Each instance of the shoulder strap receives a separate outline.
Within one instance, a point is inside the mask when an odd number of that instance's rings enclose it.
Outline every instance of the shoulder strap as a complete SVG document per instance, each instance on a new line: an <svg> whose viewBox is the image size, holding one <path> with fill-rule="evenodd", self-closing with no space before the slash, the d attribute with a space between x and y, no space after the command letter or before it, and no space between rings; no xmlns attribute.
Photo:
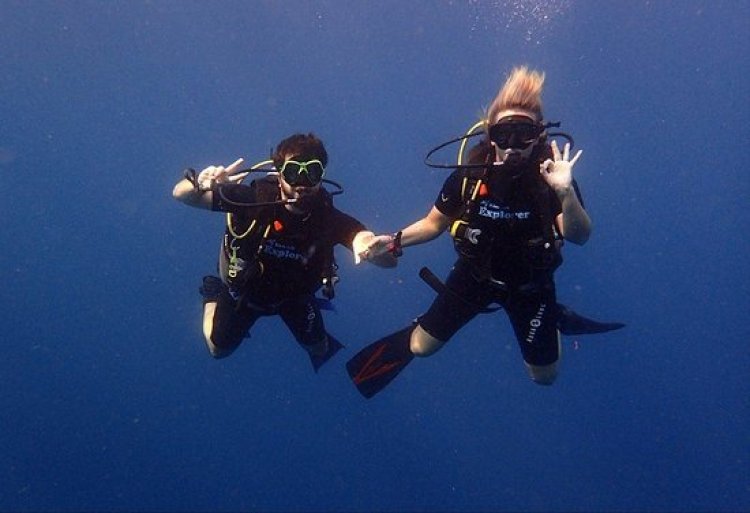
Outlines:
<svg viewBox="0 0 750 513"><path fill-rule="evenodd" d="M331 235L332 225L330 221L331 214L334 208L333 203L333 198L327 190L321 188L321 193L323 196L321 208L321 238L323 241L323 258L321 278L323 286L322 293L325 298L330 300L335 297L335 285L339 280L337 272L338 267L335 261L334 246Z"/></svg>
<svg viewBox="0 0 750 513"><path fill-rule="evenodd" d="M463 177L461 189L461 196L467 208L470 208L477 197L487 193L486 184L484 190L482 187L487 175L487 166L480 168L469 168L463 170ZM480 163L489 164L491 156L491 147L483 142L481 142L471 149L468 160L470 164L478 164Z"/></svg>
<svg viewBox="0 0 750 513"><path fill-rule="evenodd" d="M478 198L487 194L487 188L484 180L487 171L485 167L480 169L468 169L464 170L461 186L461 196L463 203L463 208L460 215L454 220L450 227L449 232L454 240L463 238L471 216L475 209L475 206Z"/></svg>

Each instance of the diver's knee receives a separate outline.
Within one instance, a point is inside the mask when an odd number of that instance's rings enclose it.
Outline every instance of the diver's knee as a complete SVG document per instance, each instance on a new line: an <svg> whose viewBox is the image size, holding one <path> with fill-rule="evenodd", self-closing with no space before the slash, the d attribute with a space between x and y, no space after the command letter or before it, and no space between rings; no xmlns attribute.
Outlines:
<svg viewBox="0 0 750 513"><path fill-rule="evenodd" d="M214 330L211 334L206 334L204 340L207 348L211 356L215 359L219 359L224 358L232 354L240 344L242 339L221 331Z"/></svg>
<svg viewBox="0 0 750 513"><path fill-rule="evenodd" d="M417 325L411 334L410 343L410 350L415 356L422 357L426 357L431 355L441 349L445 342L439 340L428 333L419 325Z"/></svg>
<svg viewBox="0 0 750 513"><path fill-rule="evenodd" d="M540 366L526 364L528 373L533 382L539 385L546 386L550 386L554 384L558 374L557 364L556 362L550 365Z"/></svg>
<svg viewBox="0 0 750 513"><path fill-rule="evenodd" d="M223 358L229 356L233 351L237 344L230 340L220 331L214 330L213 320L217 304L215 301L205 302L204 308L203 329L204 340L210 355L215 359Z"/></svg>

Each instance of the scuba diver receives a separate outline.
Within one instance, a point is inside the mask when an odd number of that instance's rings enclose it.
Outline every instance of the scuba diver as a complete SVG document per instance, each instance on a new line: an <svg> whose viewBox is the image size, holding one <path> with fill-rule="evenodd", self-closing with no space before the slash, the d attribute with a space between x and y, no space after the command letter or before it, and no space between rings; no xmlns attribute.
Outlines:
<svg viewBox="0 0 750 513"><path fill-rule="evenodd" d="M554 272L562 262L561 247L564 239L582 246L591 234L591 223L571 171L583 152L570 156L570 136L548 133L548 129L559 125L543 122L541 93L545 74L524 67L515 68L488 109L486 118L476 125L482 140L469 151L467 165L461 165L462 148L459 153L459 165L432 165L428 159L437 150L451 143L467 139L471 133L442 145L429 153L425 161L429 166L455 169L446 180L430 212L423 218L395 234L377 236L360 256L364 261L390 253L399 256L402 248L431 241L448 229L459 257L444 285L425 268L421 274L439 293L430 308L411 325L366 347L347 363L348 372L361 394L368 398L379 392L416 356L428 357L441 349L458 330L480 313L493 310L489 305L498 304L508 315L529 375L536 384L550 385L555 381L561 352L560 332L567 334L598 333L620 328L623 324L591 321L557 303ZM563 136L569 140L561 150L552 136Z"/></svg>
<svg viewBox="0 0 750 513"><path fill-rule="evenodd" d="M221 243L218 266L219 276L205 276L200 290L204 303L203 332L208 350L214 358L227 357L238 347L256 321L263 316L279 315L297 341L308 353L315 372L343 346L326 331L321 314L321 299L314 296L319 289L328 301L334 297L334 284L337 280L333 249L336 244L342 244L358 255L371 245L374 236L359 221L333 207L332 196L344 191L338 183L324 179L328 156L322 141L312 133L292 135L279 143L270 159L248 169L241 169L243 158L228 166L210 166L197 173L191 168L173 190L174 198L190 206L227 213L226 228ZM396 258L386 253L369 261L381 267L396 266ZM247 185L240 183L249 174L257 171L269 173ZM321 185L325 182L337 188L332 193ZM270 170L260 167L272 163L274 168Z"/></svg>

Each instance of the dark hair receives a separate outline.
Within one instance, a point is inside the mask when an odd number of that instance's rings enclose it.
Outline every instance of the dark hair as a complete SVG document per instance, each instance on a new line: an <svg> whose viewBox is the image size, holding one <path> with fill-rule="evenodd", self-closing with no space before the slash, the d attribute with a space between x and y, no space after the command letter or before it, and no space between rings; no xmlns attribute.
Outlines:
<svg viewBox="0 0 750 513"><path fill-rule="evenodd" d="M321 161L324 167L327 166L328 156L322 141L312 133L302 134L298 133L286 138L279 143L271 157L276 168L280 169L287 158L292 157L299 157L312 160L316 159Z"/></svg>

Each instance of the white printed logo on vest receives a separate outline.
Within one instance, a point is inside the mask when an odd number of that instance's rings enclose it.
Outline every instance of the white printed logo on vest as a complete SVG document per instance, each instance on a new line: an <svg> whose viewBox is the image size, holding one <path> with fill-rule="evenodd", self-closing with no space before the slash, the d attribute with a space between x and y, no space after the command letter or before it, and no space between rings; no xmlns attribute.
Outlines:
<svg viewBox="0 0 750 513"><path fill-rule="evenodd" d="M501 206L489 200L485 199L479 203L479 215L485 217L495 220L500 219L506 220L507 219L528 219L530 216L530 211L527 210L515 212L509 210L507 206Z"/></svg>

